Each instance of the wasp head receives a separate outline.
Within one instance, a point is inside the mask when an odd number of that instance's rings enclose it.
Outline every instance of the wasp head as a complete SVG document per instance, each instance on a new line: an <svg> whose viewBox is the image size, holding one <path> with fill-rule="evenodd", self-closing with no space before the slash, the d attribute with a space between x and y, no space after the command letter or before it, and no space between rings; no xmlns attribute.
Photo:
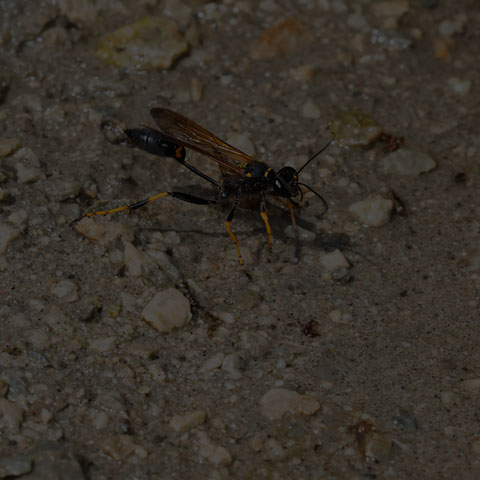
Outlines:
<svg viewBox="0 0 480 480"><path fill-rule="evenodd" d="M282 168L277 172L276 177L274 183L274 194L280 197L284 197L288 198L295 197L299 194L300 190L298 186L298 174L296 170L292 167L287 166Z"/></svg>

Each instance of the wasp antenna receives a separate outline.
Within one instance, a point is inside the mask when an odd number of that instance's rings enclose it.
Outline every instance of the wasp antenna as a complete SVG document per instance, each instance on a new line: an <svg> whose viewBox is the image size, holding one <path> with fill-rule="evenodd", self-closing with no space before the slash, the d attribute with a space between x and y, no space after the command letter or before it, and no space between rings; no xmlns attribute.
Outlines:
<svg viewBox="0 0 480 480"><path fill-rule="evenodd" d="M329 141L329 142L308 160L297 172L299 174L307 165L324 151L332 142L332 140Z"/></svg>
<svg viewBox="0 0 480 480"><path fill-rule="evenodd" d="M310 191L316 195L322 202L323 203L325 208L321 215L325 214L328 210L329 208L327 203L323 197L311 187L306 184L302 183L298 183L296 184L301 185L305 187Z"/></svg>

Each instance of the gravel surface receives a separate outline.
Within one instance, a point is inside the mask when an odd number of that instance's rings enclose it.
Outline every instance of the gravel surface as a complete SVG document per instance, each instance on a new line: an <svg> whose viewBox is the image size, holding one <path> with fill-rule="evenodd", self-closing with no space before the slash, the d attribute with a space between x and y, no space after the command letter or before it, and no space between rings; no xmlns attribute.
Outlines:
<svg viewBox="0 0 480 480"><path fill-rule="evenodd" d="M479 5L477 0L295 0L190 0L74 0L1 2L0 8L0 478L43 479L155 479L480 478L480 425L477 414L480 391L480 206L478 202L480 179ZM330 209L308 190L297 214L298 236L292 226L288 209L272 197L267 205L273 237L271 256L257 198L239 208L232 224L245 264L243 269L224 223L230 204L201 206L166 197L136 211L74 221L87 212L117 207L172 189L214 199L217 190L172 159L152 156L127 144L122 129L154 124L148 113L155 106L176 110L277 170L287 164L298 169L332 138L333 143L301 172L300 180L322 195ZM216 163L190 150L187 159L208 175L220 178Z"/></svg>

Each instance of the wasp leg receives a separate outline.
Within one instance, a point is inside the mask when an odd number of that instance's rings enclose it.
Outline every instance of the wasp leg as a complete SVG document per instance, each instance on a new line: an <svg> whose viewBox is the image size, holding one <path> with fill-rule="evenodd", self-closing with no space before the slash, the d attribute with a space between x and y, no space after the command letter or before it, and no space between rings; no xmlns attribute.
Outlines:
<svg viewBox="0 0 480 480"><path fill-rule="evenodd" d="M295 208L298 208L296 207L301 205L297 205L290 202L292 201L284 201L281 197L275 196L275 199L281 203L288 208L290 213L292 225L295 231L297 231L297 226L295 218Z"/></svg>
<svg viewBox="0 0 480 480"><path fill-rule="evenodd" d="M215 180L199 170L185 161L184 157L182 158L178 158L174 157L180 164L184 166L191 171L205 180L209 182L218 187L220 187L220 184ZM180 148L184 149L182 148L184 147L179 147Z"/></svg>
<svg viewBox="0 0 480 480"><path fill-rule="evenodd" d="M272 252L272 233L266 208L266 204L264 195L262 195L260 206L260 214L265 224L266 232L267 232L268 240L269 259L271 262Z"/></svg>
<svg viewBox="0 0 480 480"><path fill-rule="evenodd" d="M186 202L201 205L217 204L219 200L213 200L207 199L180 192L163 192L129 205L126 205L112 209L87 213L71 223L75 223L85 217L102 216L108 215L124 211L131 211L144 206L154 201L167 196L170 196Z"/></svg>
<svg viewBox="0 0 480 480"><path fill-rule="evenodd" d="M240 263L243 267L244 263L239 247L238 242L238 241L235 235L231 229L230 227L235 211L239 204L239 200L238 197L237 197L227 217L226 222L226 229L228 233L232 239L234 243L239 260Z"/></svg>

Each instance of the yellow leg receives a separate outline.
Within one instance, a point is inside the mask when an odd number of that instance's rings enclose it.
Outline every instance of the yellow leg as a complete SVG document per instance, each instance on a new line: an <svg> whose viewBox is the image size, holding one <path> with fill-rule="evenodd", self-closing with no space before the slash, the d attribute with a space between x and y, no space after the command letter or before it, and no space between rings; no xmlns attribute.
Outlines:
<svg viewBox="0 0 480 480"><path fill-rule="evenodd" d="M243 258L242 258L237 239L230 227L232 221L228 220L226 222L226 229L234 243L239 260L241 265L243 266L244 264Z"/></svg>
<svg viewBox="0 0 480 480"><path fill-rule="evenodd" d="M89 217L101 215L103 216L112 214L128 210L129 211L139 208L152 202L158 199L163 198L169 195L169 192L162 192L162 193L149 197L148 198L133 204L123 206L108 210L91 212L87 213L74 222L78 221L85 217Z"/></svg>
<svg viewBox="0 0 480 480"><path fill-rule="evenodd" d="M268 215L266 211L261 211L260 214L265 224L265 226L268 238L268 245L269 253L271 256L272 252L272 233L271 228L269 222Z"/></svg>

